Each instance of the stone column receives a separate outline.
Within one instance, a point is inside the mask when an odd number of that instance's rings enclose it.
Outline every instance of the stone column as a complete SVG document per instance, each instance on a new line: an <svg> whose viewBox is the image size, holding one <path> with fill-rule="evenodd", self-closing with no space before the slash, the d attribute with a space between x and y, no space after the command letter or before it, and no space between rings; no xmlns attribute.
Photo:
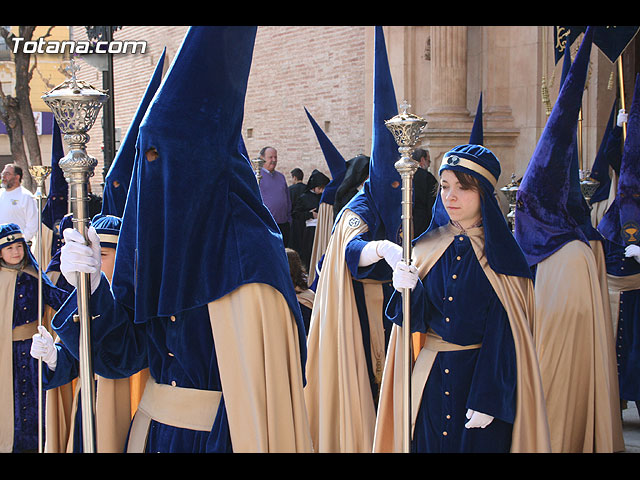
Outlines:
<svg viewBox="0 0 640 480"><path fill-rule="evenodd" d="M469 113L467 106L467 26L431 26L431 104L428 113L434 121L451 120L459 120L459 117L468 117Z"/></svg>
<svg viewBox="0 0 640 480"><path fill-rule="evenodd" d="M456 145L467 143L473 120L467 107L467 26L431 26L430 38L431 50L431 81L430 104L425 117L428 123L423 135L423 146L428 147L431 157L431 170L436 176L443 154Z"/></svg>

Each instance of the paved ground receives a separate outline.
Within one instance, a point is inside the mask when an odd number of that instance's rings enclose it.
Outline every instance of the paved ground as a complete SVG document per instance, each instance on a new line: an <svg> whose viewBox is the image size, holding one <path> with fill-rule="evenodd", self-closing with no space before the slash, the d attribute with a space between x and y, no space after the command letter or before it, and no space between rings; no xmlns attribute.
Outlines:
<svg viewBox="0 0 640 480"><path fill-rule="evenodd" d="M629 402L627 408L622 411L623 417L623 428L626 450L627 453L640 453L640 418L638 411L634 402Z"/></svg>

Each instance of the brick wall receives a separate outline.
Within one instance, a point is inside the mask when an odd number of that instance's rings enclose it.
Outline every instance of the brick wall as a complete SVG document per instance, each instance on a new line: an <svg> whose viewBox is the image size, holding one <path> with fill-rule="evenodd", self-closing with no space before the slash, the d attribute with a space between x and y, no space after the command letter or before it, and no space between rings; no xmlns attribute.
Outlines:
<svg viewBox="0 0 640 480"><path fill-rule="evenodd" d="M250 157L255 158L262 146L271 145L278 150L278 170L284 173L289 181L289 171L295 167L303 168L306 179L315 167L329 175L329 171L312 129L304 111L305 106L346 159L366 151L369 134L365 129L365 27L361 26L260 26L258 30L246 99L243 135ZM166 69L172 61L188 28L184 26L125 26L113 36L119 40L144 40L148 41L146 54L114 55L115 109L115 123L123 139L163 48L167 48ZM88 150L99 162L92 184L93 192L101 193L103 160L100 148L102 138L100 117L90 133L92 138ZM82 66L79 77L89 81L97 88L102 88L102 76L92 66ZM73 27L72 38L87 38L83 27Z"/></svg>

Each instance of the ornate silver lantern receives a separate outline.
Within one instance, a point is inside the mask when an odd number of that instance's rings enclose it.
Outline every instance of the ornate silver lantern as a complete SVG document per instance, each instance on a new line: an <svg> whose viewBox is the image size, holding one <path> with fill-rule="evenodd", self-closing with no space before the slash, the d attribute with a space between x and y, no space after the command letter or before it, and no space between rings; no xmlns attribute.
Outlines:
<svg viewBox="0 0 640 480"><path fill-rule="evenodd" d="M87 154L86 147L90 137L87 133L93 125L103 104L108 98L107 93L96 89L87 83L76 78L77 67L72 61L70 66L71 78L46 93L42 98L52 111L69 148L67 155L60 160L59 164L70 187L70 197L74 226L84 237L88 244L87 232L89 226L88 209L88 184L98 161ZM91 293L90 276L86 273L78 273L77 286L78 319L80 324L79 353L79 367L82 407L83 448L85 453L95 453L95 385L91 359L89 302Z"/></svg>
<svg viewBox="0 0 640 480"><path fill-rule="evenodd" d="M405 101L400 106L401 112L384 123L394 136L401 157L395 164L396 170L400 173L402 181L402 237L403 259L408 266L411 262L412 250L413 225L412 216L413 190L413 177L419 165L411 156L420 134L428 122L422 118L406 112L410 106ZM403 413L403 451L408 454L410 450L411 428L411 394L410 387L412 362L410 308L410 289L403 289L402 295L403 307L403 323L402 327L403 341Z"/></svg>

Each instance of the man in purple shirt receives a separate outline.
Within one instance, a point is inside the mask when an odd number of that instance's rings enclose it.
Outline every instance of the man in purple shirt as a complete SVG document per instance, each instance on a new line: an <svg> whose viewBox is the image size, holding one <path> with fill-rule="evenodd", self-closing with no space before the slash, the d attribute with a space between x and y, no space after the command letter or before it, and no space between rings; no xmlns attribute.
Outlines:
<svg viewBox="0 0 640 480"><path fill-rule="evenodd" d="M285 176L281 173L275 170L277 162L277 152L275 148L268 146L260 150L260 157L265 161L261 171L260 189L264 204L266 205L282 233L284 246L288 246L290 226L291 222L291 201Z"/></svg>

